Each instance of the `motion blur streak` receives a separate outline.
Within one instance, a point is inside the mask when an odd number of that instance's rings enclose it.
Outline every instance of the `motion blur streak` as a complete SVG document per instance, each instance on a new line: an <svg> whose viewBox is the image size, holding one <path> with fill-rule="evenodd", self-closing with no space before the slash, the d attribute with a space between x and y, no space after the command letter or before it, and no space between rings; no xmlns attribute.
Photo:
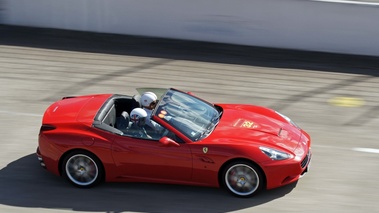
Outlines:
<svg viewBox="0 0 379 213"><path fill-rule="evenodd" d="M8 111L0 110L1 115L2 114L13 115L11 116L16 115L24 116L37 117L42 117L42 115L40 114L27 113L17 112Z"/></svg>

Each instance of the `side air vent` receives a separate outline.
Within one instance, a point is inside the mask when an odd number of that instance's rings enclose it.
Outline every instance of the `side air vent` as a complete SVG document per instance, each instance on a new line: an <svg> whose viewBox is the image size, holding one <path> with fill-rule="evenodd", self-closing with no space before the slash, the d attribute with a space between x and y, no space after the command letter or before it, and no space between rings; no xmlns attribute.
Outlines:
<svg viewBox="0 0 379 213"><path fill-rule="evenodd" d="M77 96L65 96L67 97L63 97L62 100L66 99L75 98Z"/></svg>
<svg viewBox="0 0 379 213"><path fill-rule="evenodd" d="M56 129L56 127L52 125L47 124L43 124L40 129L40 134L41 132L50 131Z"/></svg>

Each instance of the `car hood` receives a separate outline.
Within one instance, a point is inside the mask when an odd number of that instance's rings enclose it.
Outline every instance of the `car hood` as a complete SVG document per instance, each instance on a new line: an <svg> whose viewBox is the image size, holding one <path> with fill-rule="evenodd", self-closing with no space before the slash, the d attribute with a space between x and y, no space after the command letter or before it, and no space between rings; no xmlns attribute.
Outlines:
<svg viewBox="0 0 379 213"><path fill-rule="evenodd" d="M300 129L292 124L273 110L263 107L251 105L221 104L220 105L223 109L223 114L218 125L211 135L211 139L215 139L219 141L223 141L229 143L234 141L236 143L249 143L262 145L266 144L268 146L273 147L277 146L291 151L295 150L299 143L302 133Z"/></svg>

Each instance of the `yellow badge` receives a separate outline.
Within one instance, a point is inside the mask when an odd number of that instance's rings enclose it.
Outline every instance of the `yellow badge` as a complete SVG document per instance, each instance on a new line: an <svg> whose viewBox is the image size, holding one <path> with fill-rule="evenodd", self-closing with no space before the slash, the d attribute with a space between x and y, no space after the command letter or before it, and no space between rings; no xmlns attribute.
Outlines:
<svg viewBox="0 0 379 213"><path fill-rule="evenodd" d="M241 127L246 128L252 128L254 124L254 122L249 121L245 121L242 125Z"/></svg>
<svg viewBox="0 0 379 213"><path fill-rule="evenodd" d="M243 119L238 119L234 124L233 126L237 127L246 128L258 128L259 126L258 124L253 122L254 121L250 121Z"/></svg>

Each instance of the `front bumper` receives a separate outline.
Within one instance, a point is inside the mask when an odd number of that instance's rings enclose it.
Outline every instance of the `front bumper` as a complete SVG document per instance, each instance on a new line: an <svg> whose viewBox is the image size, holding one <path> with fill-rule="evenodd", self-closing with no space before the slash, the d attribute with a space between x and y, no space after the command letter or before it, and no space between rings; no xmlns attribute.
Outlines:
<svg viewBox="0 0 379 213"><path fill-rule="evenodd" d="M295 182L305 175L309 170L312 154L311 149L309 149L306 155L302 159L294 158L288 160L280 161L272 161L264 166L264 170L266 175L267 185L267 189L275 188L289 184Z"/></svg>

